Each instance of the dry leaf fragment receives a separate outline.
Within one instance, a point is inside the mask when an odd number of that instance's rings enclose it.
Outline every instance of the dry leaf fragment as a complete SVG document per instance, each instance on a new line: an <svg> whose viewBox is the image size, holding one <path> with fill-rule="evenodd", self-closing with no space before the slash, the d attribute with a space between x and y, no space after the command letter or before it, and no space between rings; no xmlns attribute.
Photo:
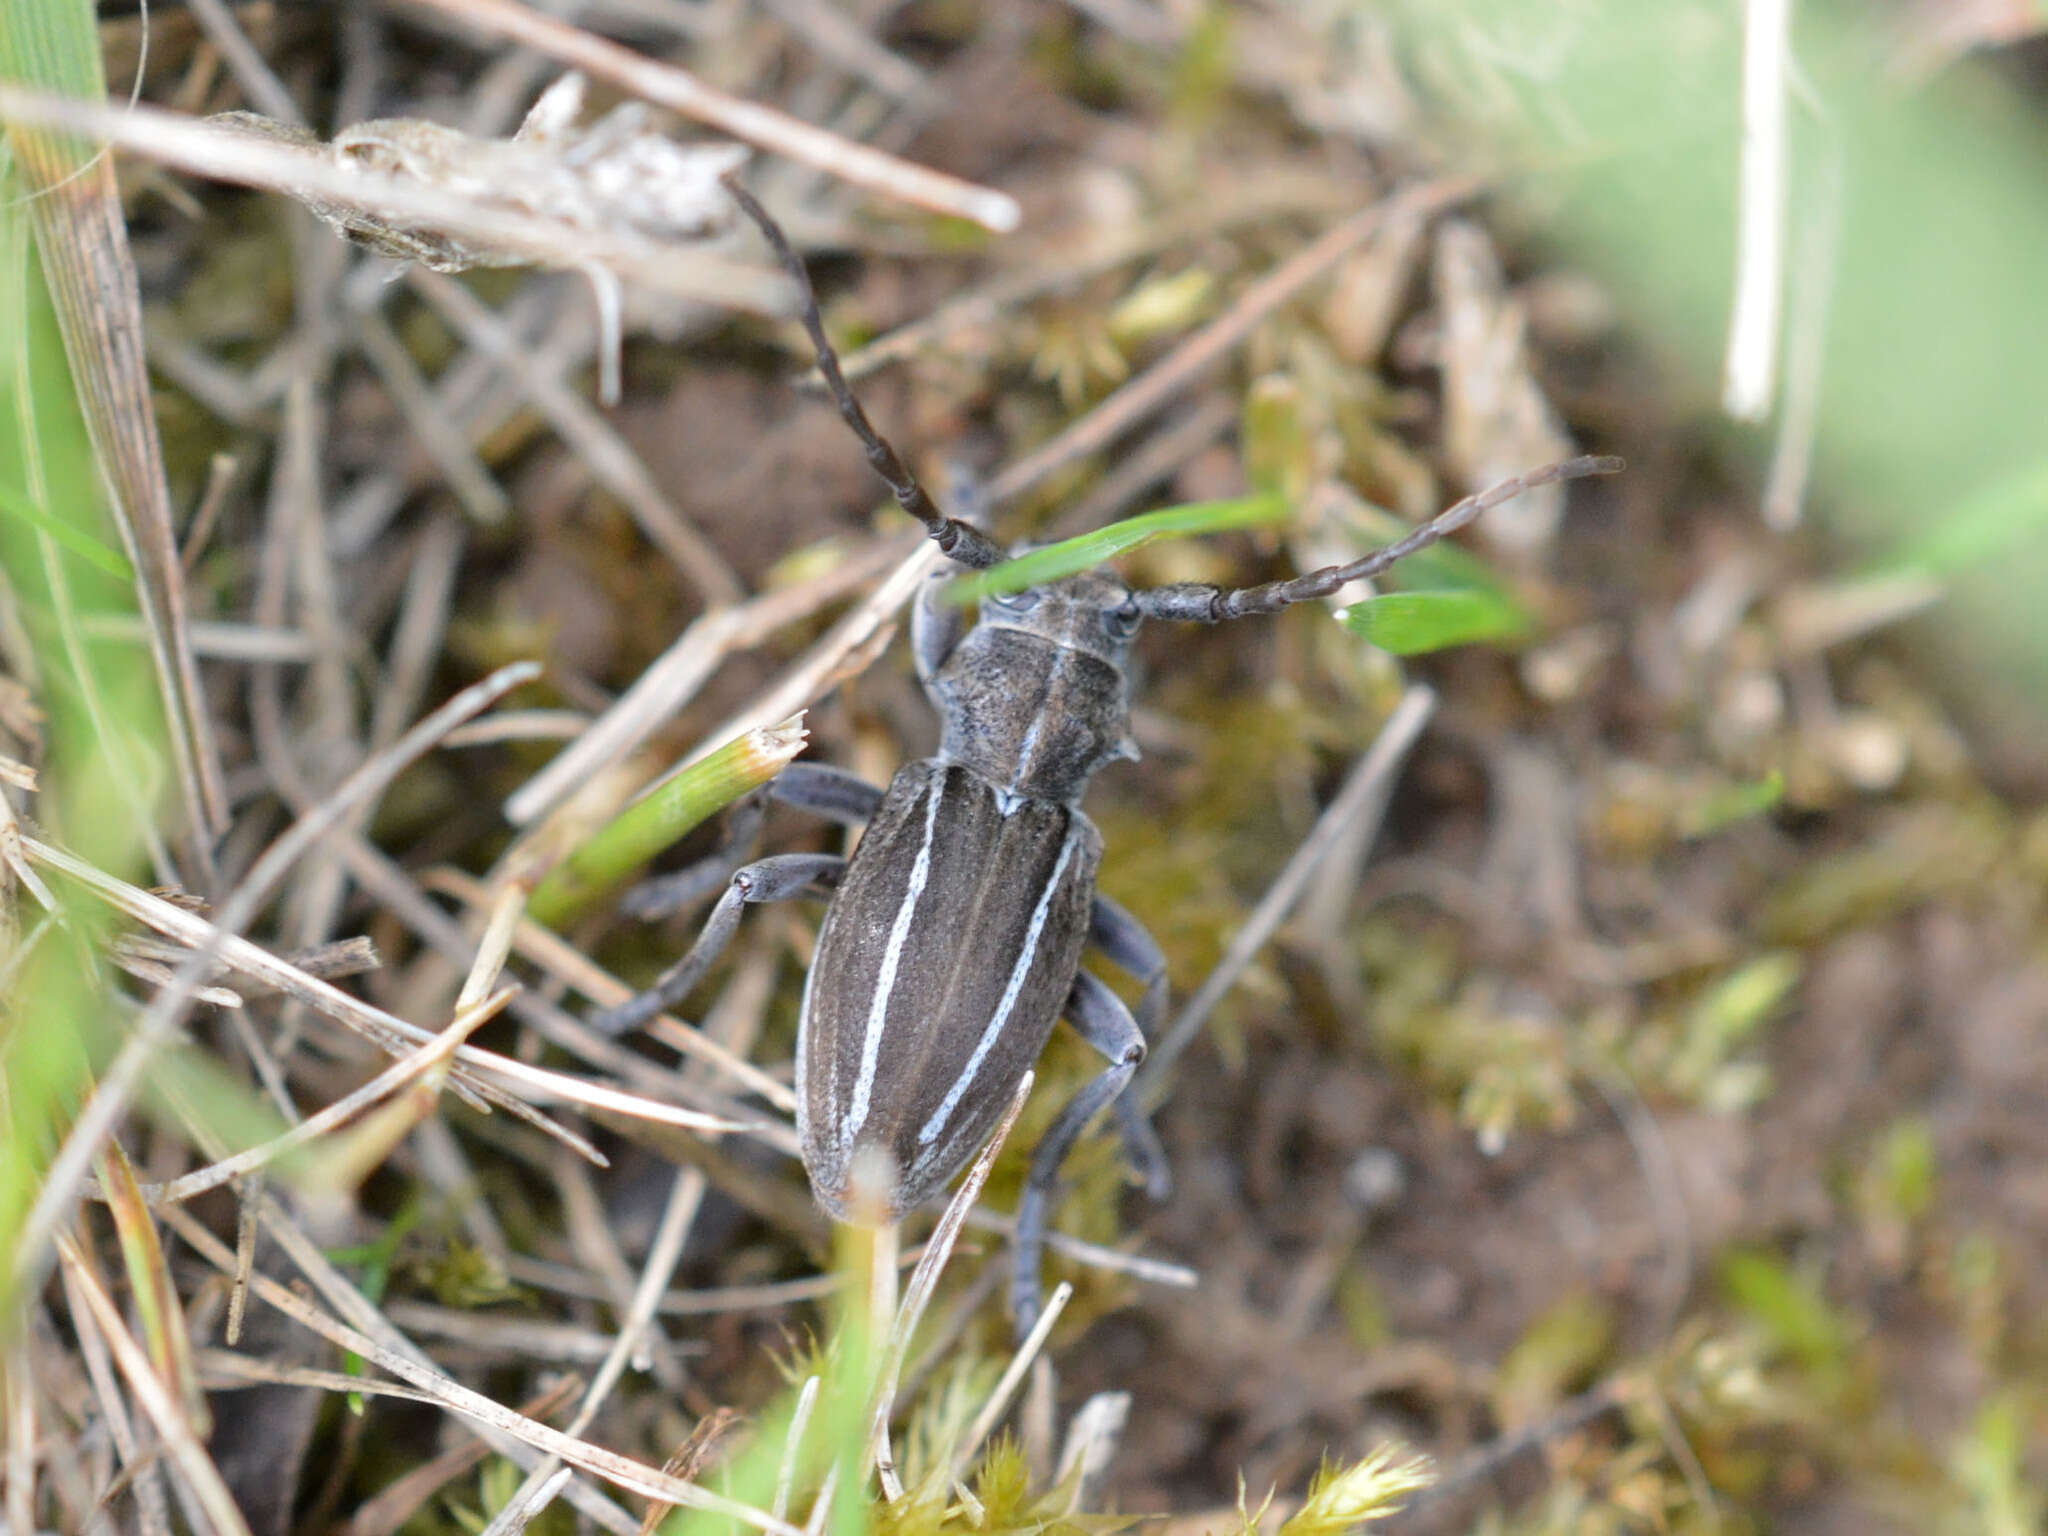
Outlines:
<svg viewBox="0 0 2048 1536"><path fill-rule="evenodd" d="M585 129L574 126L585 99L584 77L572 71L543 92L512 139L485 139L418 117L379 119L353 124L325 144L304 128L250 112L230 112L209 121L302 150L342 168L365 170L449 192L469 203L551 220L571 234L584 231L605 244L696 242L719 235L729 226L735 209L719 180L742 164L750 151L737 144L679 144L649 129L645 104L624 103ZM314 214L353 241L398 260L448 274L480 266L517 266L534 262L532 250L496 245L418 221L399 219L333 200L304 187L288 190ZM619 397L619 300L616 279L600 260L569 250L561 258L590 279L603 323L601 395L607 405Z"/></svg>

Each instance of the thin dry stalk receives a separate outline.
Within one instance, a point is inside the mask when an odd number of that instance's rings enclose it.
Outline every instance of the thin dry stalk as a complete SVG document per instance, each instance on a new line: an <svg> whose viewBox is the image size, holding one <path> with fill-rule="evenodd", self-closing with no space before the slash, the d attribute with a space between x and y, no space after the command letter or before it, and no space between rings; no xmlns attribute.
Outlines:
<svg viewBox="0 0 2048 1536"><path fill-rule="evenodd" d="M956 1482L964 1475L966 1468L1007 1410L1025 1375L1041 1352L1053 1326L1073 1295L1073 1285L1063 1281L1058 1284L1045 1303L1044 1310L1023 1342L1019 1345L991 1393L956 1449L951 1462L951 1476Z"/></svg>
<svg viewBox="0 0 2048 1536"><path fill-rule="evenodd" d="M430 1393L442 1408L512 1436L524 1444L602 1478L627 1491L724 1516L776 1536L797 1536L795 1527L764 1512L665 1475L649 1466L574 1438L505 1407L307 1305L291 1291L259 1272L252 1279L257 1294L296 1322L390 1374ZM170 1222L209 1262L222 1269L232 1266L232 1256L202 1227L174 1209L166 1213Z"/></svg>
<svg viewBox="0 0 2048 1536"><path fill-rule="evenodd" d="M20 1330L4 1361L4 1373L0 1373L0 1388L4 1388L7 1438L5 1450L5 1509L10 1531L33 1531L37 1528L35 1498L37 1433L34 1394L34 1374L30 1366L26 1330Z"/></svg>
<svg viewBox="0 0 2048 1536"><path fill-rule="evenodd" d="M431 1374L438 1368L341 1274L322 1252L273 1200L265 1198L258 1209L262 1225L287 1260L294 1264L335 1311L396 1354L400 1354ZM579 1513L616 1536L638 1536L638 1521L599 1490L584 1482L572 1482L566 1495ZM491 1424L476 1424L473 1431L493 1449L523 1467L533 1466L543 1453ZM179 1208L171 1208L164 1220L219 1269L222 1250L217 1240Z"/></svg>
<svg viewBox="0 0 2048 1536"><path fill-rule="evenodd" d="M578 271L594 261L624 280L654 291L756 313L779 314L789 311L790 292L782 274L731 262L694 246L658 243L507 208L502 204L368 170L330 165L315 151L206 123L181 114L141 106L121 110L12 86L0 86L0 118L19 124L74 131L145 159L199 176L300 197L308 195L397 224L424 225L541 265Z"/></svg>
<svg viewBox="0 0 2048 1536"><path fill-rule="evenodd" d="M633 1358L645 1351L643 1341L650 1333L659 1334L656 1318L659 1302L679 1260L707 1188L703 1174L693 1167L679 1170L649 1252L618 1329L566 1433L579 1437L588 1427ZM530 1470L520 1492L537 1498L539 1487L556 1479L551 1462L543 1462ZM660 1358L670 1367L665 1374L681 1382L663 1338ZM764 1517L781 1524L781 1517L771 1512Z"/></svg>
<svg viewBox="0 0 2048 1536"><path fill-rule="evenodd" d="M914 164L815 127L783 113L715 90L681 69L645 57L570 24L506 0L410 0L418 8L432 10L545 53L631 93L749 143L905 202L971 220L999 233L1017 228L1022 212L1012 197Z"/></svg>
<svg viewBox="0 0 2048 1536"><path fill-rule="evenodd" d="M228 67L243 95L268 117L301 125L304 120L296 101L248 37L225 0L186 0L188 8Z"/></svg>
<svg viewBox="0 0 2048 1536"><path fill-rule="evenodd" d="M95 1324L85 1297L69 1267L60 1266L59 1272L73 1328L107 1435L122 1466L131 1469L136 1493L138 1525L144 1536L169 1536L171 1529L162 1466L154 1454L143 1456L125 1400L121 1394L106 1341ZM101 1490L102 1501L109 1490Z"/></svg>
<svg viewBox="0 0 2048 1536"><path fill-rule="evenodd" d="M1186 1266L1110 1248L1055 1231L1048 1231L1045 1238L1047 1247L1082 1265L1111 1273L1127 1275L1142 1282L1163 1285L1178 1289L1194 1289L1201 1279L1196 1271ZM1001 1213L976 1209L968 1215L967 1224L977 1229L1014 1237L1014 1218Z"/></svg>
<svg viewBox="0 0 2048 1536"><path fill-rule="evenodd" d="M798 1395L792 1414L769 1511L779 1518L786 1516L803 1441L820 1392L821 1378L816 1375L807 1377Z"/></svg>
<svg viewBox="0 0 2048 1536"><path fill-rule="evenodd" d="M298 819L256 862L212 923L202 923L200 942L173 979L144 1010L127 1043L101 1079L47 1173L11 1261L16 1294L32 1293L46 1269L49 1240L74 1203L86 1170L125 1110L145 1067L188 1014L192 992L229 941L255 917L277 883L318 840L356 806L380 794L405 768L436 746L446 731L539 674L538 665L525 661L507 666L454 696L386 752L368 761L341 783L327 799ZM57 850L31 849L43 863Z"/></svg>
<svg viewBox="0 0 2048 1536"><path fill-rule="evenodd" d="M818 53L884 95L898 102L911 102L923 94L927 86L924 71L880 43L858 23L827 0L766 0L767 7L790 29L800 34Z"/></svg>
<svg viewBox="0 0 2048 1536"><path fill-rule="evenodd" d="M602 1007L614 1006L636 996L636 990L599 968L559 935L537 923L524 919L514 931L514 949L521 957ZM646 1025L646 1032L673 1048L734 1078L745 1091L759 1095L777 1108L793 1116L797 1104L791 1088L703 1032L666 1014ZM549 1035L550 1040L600 1063L624 1066L631 1058L614 1044L563 1013ZM488 887L471 877L452 870L439 870L430 877L429 887L480 907L488 901Z"/></svg>
<svg viewBox="0 0 2048 1536"><path fill-rule="evenodd" d="M1196 1036L1205 1021L1292 910L1344 829L1360 817L1375 817L1382 812L1396 773L1436 706L1436 693L1419 683L1405 693L1371 747L1352 770L1338 794L1271 885L1227 949L1225 955L1154 1046L1134 1088L1150 1106L1163 1096L1165 1080L1173 1064Z"/></svg>
<svg viewBox="0 0 2048 1536"><path fill-rule="evenodd" d="M401 1476L364 1502L341 1530L341 1536L391 1536L438 1491L482 1462L491 1453L488 1444L472 1440L444 1452ZM534 1418L547 1418L572 1395L579 1383L569 1377L520 1407L520 1412ZM380 1383L381 1390L394 1393L400 1392L426 1400L426 1395L396 1384ZM362 1378L343 1377L344 1381L361 1383Z"/></svg>
<svg viewBox="0 0 2048 1536"><path fill-rule="evenodd" d="M153 1423L174 1468L216 1536L250 1536L249 1529L226 1483L181 1410L175 1396L153 1370L146 1352L129 1334L119 1312L71 1239L63 1233L56 1234L57 1250L139 1406Z"/></svg>
<svg viewBox="0 0 2048 1536"><path fill-rule="evenodd" d="M602 715L505 802L505 816L515 826L527 826L563 802L577 788L635 749L680 712L727 656L760 644L790 624L798 623L877 577L900 557L905 540L887 540L868 546L821 576L789 587L762 593L730 609L713 609L695 619Z"/></svg>
<svg viewBox="0 0 2048 1536"><path fill-rule="evenodd" d="M536 366L510 329L466 287L445 274L416 267L407 272L407 283L475 347L493 357L600 484L620 499L651 542L670 559L709 604L736 602L742 590L737 576L662 489L643 461L605 417L550 369Z"/></svg>
<svg viewBox="0 0 2048 1536"><path fill-rule="evenodd" d="M942 1215L907 1286L880 1363L864 1462L870 1466L883 1450L905 1359L916 1329L926 1311L967 1216L979 1197L1001 1148L1029 1096L1035 1074L1027 1071L1015 1091L1003 1118Z"/></svg>
<svg viewBox="0 0 2048 1536"><path fill-rule="evenodd" d="M428 1073L445 1067L455 1050L479 1027L505 1008L511 994L501 993L458 1011L450 1025L420 1048L404 1056L360 1088L296 1124L278 1137L165 1183L141 1185L142 1195L151 1205L178 1204L262 1168L293 1149L335 1130Z"/></svg>
<svg viewBox="0 0 2048 1536"><path fill-rule="evenodd" d="M1783 406L1762 499L1764 525L1776 532L1787 532L1799 525L1813 461L1830 318L1845 208L1846 168L1843 146L1831 138L1816 168L1813 194L1801 200L1799 232L1792 271Z"/></svg>
<svg viewBox="0 0 2048 1536"><path fill-rule="evenodd" d="M482 1536L516 1536L557 1497L573 1475L573 1469L563 1465L545 1478L531 1479L518 1490L483 1531Z"/></svg>

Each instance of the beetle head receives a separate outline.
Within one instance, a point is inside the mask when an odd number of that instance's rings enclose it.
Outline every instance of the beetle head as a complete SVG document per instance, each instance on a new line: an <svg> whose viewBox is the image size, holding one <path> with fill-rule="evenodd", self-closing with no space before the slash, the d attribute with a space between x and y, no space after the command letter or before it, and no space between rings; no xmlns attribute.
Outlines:
<svg viewBox="0 0 2048 1536"><path fill-rule="evenodd" d="M1095 570L1019 592L990 596L981 601L980 625L1021 631L1052 644L1094 655L1122 671L1143 617L1129 587L1111 571Z"/></svg>

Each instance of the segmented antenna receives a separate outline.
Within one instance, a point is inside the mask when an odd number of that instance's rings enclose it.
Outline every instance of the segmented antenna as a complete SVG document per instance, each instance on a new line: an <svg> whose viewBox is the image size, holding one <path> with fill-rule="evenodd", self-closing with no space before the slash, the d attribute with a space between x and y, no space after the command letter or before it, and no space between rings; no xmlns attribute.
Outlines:
<svg viewBox="0 0 2048 1536"><path fill-rule="evenodd" d="M742 211L758 227L797 286L800 299L800 319L812 343L819 368L843 420L863 444L870 467L887 484L900 508L920 521L948 559L973 569L987 569L1008 557L1004 549L968 523L943 514L894 449L874 427L845 378L836 353L826 335L819 306L805 265L774 218L730 175L722 181Z"/></svg>
<svg viewBox="0 0 2048 1536"><path fill-rule="evenodd" d="M1380 574L1407 556L1435 544L1473 521L1478 515L1526 491L1550 483L1619 472L1625 465L1621 457L1588 455L1554 463L1511 478L1460 501L1399 540L1350 563L1330 566L1292 579L1244 588L1226 589L1204 584L1178 584L1137 591L1132 598L1145 618L1210 623L1277 611L1303 601L1327 596L1349 583Z"/></svg>

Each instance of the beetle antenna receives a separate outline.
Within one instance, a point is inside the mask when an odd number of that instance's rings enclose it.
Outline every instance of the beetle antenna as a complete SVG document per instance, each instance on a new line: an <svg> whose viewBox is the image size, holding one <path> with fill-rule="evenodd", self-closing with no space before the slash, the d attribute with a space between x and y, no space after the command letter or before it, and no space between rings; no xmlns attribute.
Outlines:
<svg viewBox="0 0 2048 1536"><path fill-rule="evenodd" d="M796 285L800 299L799 317L813 346L817 364L843 420L863 444L870 467L887 484L900 508L920 521L943 554L956 563L975 569L988 569L1007 558L1006 550L971 525L942 512L886 439L874 427L845 378L837 355L826 335L818 302L805 264L773 217L734 177L722 178L724 186L747 217L758 227Z"/></svg>
<svg viewBox="0 0 2048 1536"><path fill-rule="evenodd" d="M1327 596L1349 583L1378 575L1402 559L1440 541L1475 520L1480 514L1539 485L1619 472L1625 466L1621 457L1588 455L1550 464L1511 478L1460 501L1399 540L1350 563L1330 566L1293 579L1236 589L1189 583L1161 586L1132 594L1145 618L1209 623L1274 612L1307 600Z"/></svg>

